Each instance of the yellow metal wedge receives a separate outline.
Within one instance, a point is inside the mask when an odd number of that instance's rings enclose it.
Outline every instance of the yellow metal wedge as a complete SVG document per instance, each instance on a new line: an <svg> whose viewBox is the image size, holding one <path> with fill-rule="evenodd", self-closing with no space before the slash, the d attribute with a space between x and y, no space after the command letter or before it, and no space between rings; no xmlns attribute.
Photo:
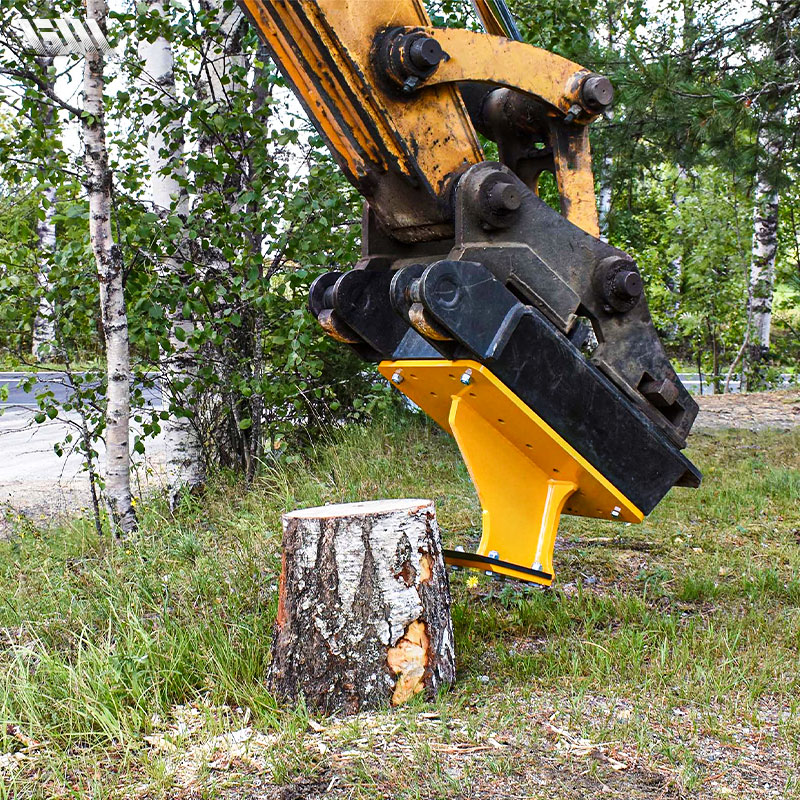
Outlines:
<svg viewBox="0 0 800 800"><path fill-rule="evenodd" d="M487 367L470 360L455 361L441 360L382 361L379 371L455 438L476 489L482 508L482 537L476 554L446 551L447 563L480 569L549 586L553 579L553 551L561 513L640 523L645 515L562 437L502 383Z"/></svg>

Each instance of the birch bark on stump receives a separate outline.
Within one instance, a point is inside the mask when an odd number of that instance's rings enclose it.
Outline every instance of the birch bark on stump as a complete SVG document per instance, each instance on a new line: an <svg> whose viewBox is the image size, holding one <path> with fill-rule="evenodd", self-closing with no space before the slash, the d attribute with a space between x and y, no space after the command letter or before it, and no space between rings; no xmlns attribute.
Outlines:
<svg viewBox="0 0 800 800"><path fill-rule="evenodd" d="M269 686L273 694L293 700L303 696L309 705L325 713L358 711L403 702L421 691L431 698L439 688L453 683L455 673L450 591L433 504L427 500L383 500L298 510L283 516L283 562Z"/></svg>

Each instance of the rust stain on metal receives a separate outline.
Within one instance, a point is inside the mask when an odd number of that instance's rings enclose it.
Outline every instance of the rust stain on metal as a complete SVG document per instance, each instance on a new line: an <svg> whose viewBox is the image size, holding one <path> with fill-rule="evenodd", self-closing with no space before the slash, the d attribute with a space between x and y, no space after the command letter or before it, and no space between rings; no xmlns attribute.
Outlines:
<svg viewBox="0 0 800 800"><path fill-rule="evenodd" d="M329 336L340 342L350 344L356 343L360 340L350 330L343 326L338 322L334 312L330 309L326 309L319 314L317 318L319 323Z"/></svg>
<svg viewBox="0 0 800 800"><path fill-rule="evenodd" d="M424 30L427 35L436 40L450 56L425 82L426 86L476 81L513 88L536 97L565 114L576 101L580 80L590 72L578 64L551 52L499 36L492 36L463 29L440 29L431 27Z"/></svg>
<svg viewBox="0 0 800 800"><path fill-rule="evenodd" d="M599 224L596 204L588 128L574 126L569 129L565 126L554 126L550 138L555 164L555 176L561 200L561 213L571 222L593 236L599 236Z"/></svg>

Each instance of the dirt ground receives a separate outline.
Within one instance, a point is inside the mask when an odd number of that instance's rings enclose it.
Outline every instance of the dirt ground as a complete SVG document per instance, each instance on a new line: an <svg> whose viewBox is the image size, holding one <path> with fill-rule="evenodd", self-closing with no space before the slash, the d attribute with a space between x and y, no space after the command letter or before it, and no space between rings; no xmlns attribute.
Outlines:
<svg viewBox="0 0 800 800"><path fill-rule="evenodd" d="M696 397L701 410L695 423L695 429L723 429L732 428L754 430L762 430L772 428L786 429L800 425L800 388L749 394L731 394Z"/></svg>

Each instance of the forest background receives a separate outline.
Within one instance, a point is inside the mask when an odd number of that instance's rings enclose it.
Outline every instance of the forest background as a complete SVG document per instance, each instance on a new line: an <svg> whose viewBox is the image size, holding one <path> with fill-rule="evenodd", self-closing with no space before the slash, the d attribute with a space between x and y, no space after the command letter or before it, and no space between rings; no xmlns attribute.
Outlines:
<svg viewBox="0 0 800 800"><path fill-rule="evenodd" d="M0 10L0 355L7 366L60 370L75 390L64 403L47 391L40 393L38 421L65 416L75 428L59 449L79 448L90 471L98 530L107 522L122 535L138 526L130 482L129 448L144 452L152 436L164 433L171 503L203 486L210 469L234 469L251 481L265 461L296 458L297 444L347 420L363 420L393 405L391 391L345 349L325 336L304 308L309 283L323 271L351 266L358 257L361 203L287 92L286 85L232 0L144 0L136 2L12 0ZM718 393L735 381L748 390L767 388L795 372L800 354L800 143L797 136L800 75L800 7L794 2L587 0L512 0L509 5L525 40L608 75L617 89L614 111L591 126L602 235L635 258L641 269L657 327L676 363L700 372ZM115 49L112 54L38 56L25 45L14 22L41 17L95 19ZM428 2L434 24L478 27L468 1ZM154 387L164 394L161 408L148 406L145 395ZM107 447L106 464L97 464L98 440Z"/></svg>

